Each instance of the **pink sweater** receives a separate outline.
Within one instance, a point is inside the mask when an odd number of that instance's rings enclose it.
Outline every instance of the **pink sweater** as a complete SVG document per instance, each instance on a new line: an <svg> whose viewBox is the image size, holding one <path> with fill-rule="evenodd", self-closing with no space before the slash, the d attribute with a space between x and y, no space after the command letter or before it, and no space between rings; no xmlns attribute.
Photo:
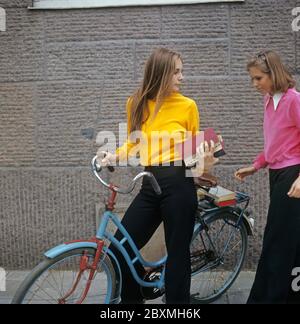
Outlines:
<svg viewBox="0 0 300 324"><path fill-rule="evenodd" d="M266 95L264 99L264 105L265 109L264 116L264 150L256 158L253 165L257 170L269 166L270 169L278 169L299 164L300 164L300 93L293 89L288 89L286 93L283 94L275 111L273 99L270 95Z"/></svg>

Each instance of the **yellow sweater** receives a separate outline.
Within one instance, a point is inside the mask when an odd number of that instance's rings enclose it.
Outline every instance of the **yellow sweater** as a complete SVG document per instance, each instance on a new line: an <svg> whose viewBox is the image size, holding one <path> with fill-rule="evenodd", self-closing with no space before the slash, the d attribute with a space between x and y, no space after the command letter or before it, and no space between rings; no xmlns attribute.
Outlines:
<svg viewBox="0 0 300 324"><path fill-rule="evenodd" d="M129 134L130 124L130 100L127 101L127 117L128 139L122 146L117 149L116 153L120 161L123 161L130 157L135 157L139 156L141 165L145 166L161 164L182 159L178 151L173 147L195 134L199 131L199 115L197 106L194 100L188 98L177 92L174 92L164 100L158 113L154 118L155 101L149 99L148 103L150 115L146 122L143 123L141 131Z"/></svg>

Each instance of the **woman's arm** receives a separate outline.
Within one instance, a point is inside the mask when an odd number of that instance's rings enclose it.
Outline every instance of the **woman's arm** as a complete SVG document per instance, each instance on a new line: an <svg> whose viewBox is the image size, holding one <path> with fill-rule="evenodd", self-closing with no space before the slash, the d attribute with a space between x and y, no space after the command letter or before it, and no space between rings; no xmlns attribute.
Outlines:
<svg viewBox="0 0 300 324"><path fill-rule="evenodd" d="M235 178L241 181L243 181L245 177L252 175L257 172L257 169L253 166L248 166L250 167L245 167L240 169L234 173Z"/></svg>
<svg viewBox="0 0 300 324"><path fill-rule="evenodd" d="M299 95L292 101L290 109L290 115L297 128L300 130L300 95Z"/></svg>
<svg viewBox="0 0 300 324"><path fill-rule="evenodd" d="M259 170L259 169L267 167L268 163L265 159L265 155L263 150L255 159L253 163L253 167L257 170Z"/></svg>
<svg viewBox="0 0 300 324"><path fill-rule="evenodd" d="M300 198L300 173L298 177L291 187L288 193L287 193L290 198Z"/></svg>
<svg viewBox="0 0 300 324"><path fill-rule="evenodd" d="M300 130L300 97L297 96L297 98L292 104L291 109L292 117L295 123L296 127ZM298 177L292 185L288 193L287 193L290 198L300 198L300 173Z"/></svg>
<svg viewBox="0 0 300 324"><path fill-rule="evenodd" d="M134 147L138 144L135 142L131 142L130 139L130 131L131 127L130 110L131 102L130 97L127 101L126 107L127 117L127 139L123 145L117 149L115 153L117 161L118 160L127 160L129 154L133 147Z"/></svg>

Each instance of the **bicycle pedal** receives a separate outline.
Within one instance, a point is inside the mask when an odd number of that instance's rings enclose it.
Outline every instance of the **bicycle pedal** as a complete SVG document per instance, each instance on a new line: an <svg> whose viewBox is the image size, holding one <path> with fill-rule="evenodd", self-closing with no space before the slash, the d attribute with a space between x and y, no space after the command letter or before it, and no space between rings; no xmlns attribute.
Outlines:
<svg viewBox="0 0 300 324"><path fill-rule="evenodd" d="M153 287L142 287L141 285L140 290L141 288L141 293L144 298L148 300L155 299L162 296L165 292L164 289L161 289ZM159 268L154 268L150 270L146 273L144 277L144 281L149 282L154 282L160 280L163 268L164 267L157 267Z"/></svg>

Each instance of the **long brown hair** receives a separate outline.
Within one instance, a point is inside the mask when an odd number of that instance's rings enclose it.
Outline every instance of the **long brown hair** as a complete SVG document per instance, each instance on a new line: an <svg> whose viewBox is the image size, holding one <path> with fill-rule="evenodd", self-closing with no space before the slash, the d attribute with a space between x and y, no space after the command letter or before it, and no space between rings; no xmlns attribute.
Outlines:
<svg viewBox="0 0 300 324"><path fill-rule="evenodd" d="M137 130L141 130L142 125L149 117L148 99L156 100L155 113L157 113L165 97L169 94L171 81L175 71L175 63L177 58L181 59L180 54L165 48L157 48L151 55L147 61L145 66L143 80L141 85L131 98L130 113L130 132Z"/></svg>
<svg viewBox="0 0 300 324"><path fill-rule="evenodd" d="M269 75L272 81L273 87L272 92L286 92L290 88L295 87L296 83L292 76L288 70L284 65L281 60L278 54L273 51L269 50L267 51L263 51L259 53L251 59L249 61L247 65L248 72L250 68L255 67L259 69L260 71Z"/></svg>

